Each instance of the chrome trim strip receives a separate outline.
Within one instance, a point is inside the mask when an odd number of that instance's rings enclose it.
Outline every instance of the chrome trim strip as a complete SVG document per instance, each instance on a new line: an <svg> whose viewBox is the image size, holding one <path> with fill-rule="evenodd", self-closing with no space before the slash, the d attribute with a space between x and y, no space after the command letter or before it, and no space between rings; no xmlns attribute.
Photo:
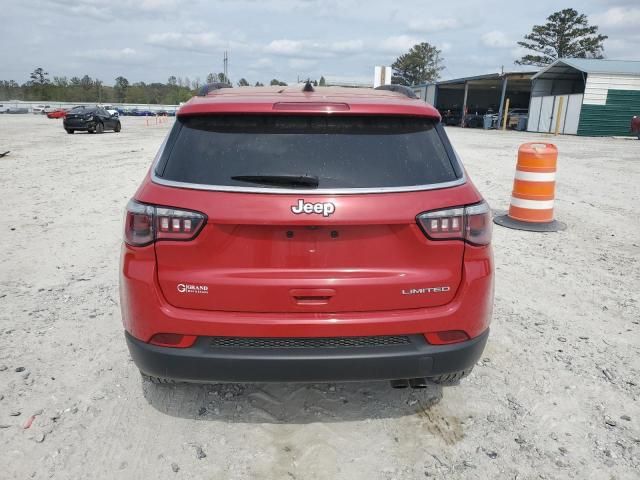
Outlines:
<svg viewBox="0 0 640 480"><path fill-rule="evenodd" d="M359 188L327 189L289 189L277 188L222 186L197 184L167 180L157 177L153 171L151 179L153 183L171 187L200 190L211 191L246 193L276 194L307 195L332 195L355 194L385 193L406 192L432 190L448 188L461 185L466 183L466 175L454 181L428 185L420 185L401 187Z"/></svg>
<svg viewBox="0 0 640 480"><path fill-rule="evenodd" d="M434 190L454 187L467 183L467 176L457 153L454 148L455 159L459 164L463 173L461 178L451 181L425 185L416 185L401 187L355 188L315 189L288 189L280 188L227 186L199 184L167 180L156 175L156 168L159 162L168 139L167 135L156 156L152 165L151 172L151 178L152 182L160 185L171 187L198 190L243 193L278 194L303 195L330 195L359 194L408 192Z"/></svg>

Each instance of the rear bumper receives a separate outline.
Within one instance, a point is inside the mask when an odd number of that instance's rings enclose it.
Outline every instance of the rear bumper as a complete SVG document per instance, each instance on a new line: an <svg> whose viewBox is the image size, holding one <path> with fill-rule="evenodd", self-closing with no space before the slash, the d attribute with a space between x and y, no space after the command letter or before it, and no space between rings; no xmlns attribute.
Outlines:
<svg viewBox="0 0 640 480"><path fill-rule="evenodd" d="M84 122L71 121L67 121L68 120L63 120L63 127L66 129L81 130L89 130L89 129L94 127L95 126L95 122L91 121L91 122L82 121Z"/></svg>
<svg viewBox="0 0 640 480"><path fill-rule="evenodd" d="M210 337L200 337L191 348L171 348L152 345L141 341L125 332L128 347L135 363L142 372L148 375L190 382L303 382L385 380L429 377L466 370L474 365L481 355L489 334L488 329L480 335L468 341L450 345L429 345L421 335L409 335L410 343L399 345L368 347L269 348L213 347Z"/></svg>

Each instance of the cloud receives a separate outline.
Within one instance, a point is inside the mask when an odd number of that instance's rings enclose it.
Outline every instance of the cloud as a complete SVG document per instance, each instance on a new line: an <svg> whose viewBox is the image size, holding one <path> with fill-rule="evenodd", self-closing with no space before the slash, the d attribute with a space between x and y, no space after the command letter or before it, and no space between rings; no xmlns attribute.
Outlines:
<svg viewBox="0 0 640 480"><path fill-rule="evenodd" d="M330 57L339 54L343 54L358 53L364 50L365 46L363 40L353 40L329 42L316 42L304 40L278 39L270 41L263 49L265 53L281 56L290 57L317 58Z"/></svg>
<svg viewBox="0 0 640 480"><path fill-rule="evenodd" d="M640 28L640 8L634 7L613 7L600 14L595 14L590 16L591 23L600 26L598 27L630 29Z"/></svg>
<svg viewBox="0 0 640 480"><path fill-rule="evenodd" d="M431 33L449 30L456 29L462 26L461 22L455 18L443 18L439 19L417 20L408 21L408 31L414 33Z"/></svg>
<svg viewBox="0 0 640 480"><path fill-rule="evenodd" d="M84 19L88 18L101 21L124 20L139 20L141 16L163 16L169 13L178 11L179 4L179 0L111 0L107 2L100 0L85 0L82 2L70 2L66 0L46 0L42 2L43 8L52 10L72 16L80 17Z"/></svg>
<svg viewBox="0 0 640 480"><path fill-rule="evenodd" d="M422 41L418 38L406 35L399 35L397 36L391 36L384 39L380 43L377 47L380 51L396 54L403 53L407 51L412 47Z"/></svg>
<svg viewBox="0 0 640 480"><path fill-rule="evenodd" d="M605 42L605 56L612 58L621 58L627 60L640 60L640 34L628 36L624 39L607 39Z"/></svg>
<svg viewBox="0 0 640 480"><path fill-rule="evenodd" d="M177 8L179 3L178 0L144 0L137 2L126 2L130 4L132 3L138 5L140 9L148 11L169 11L173 10Z"/></svg>
<svg viewBox="0 0 640 480"><path fill-rule="evenodd" d="M517 46L510 50L510 54L513 60L517 60L528 54L534 54L536 53L521 46Z"/></svg>
<svg viewBox="0 0 640 480"><path fill-rule="evenodd" d="M273 40L264 48L265 52L270 53L277 55L289 56L301 54L304 50L304 46L303 42L285 39L279 40Z"/></svg>
<svg viewBox="0 0 640 480"><path fill-rule="evenodd" d="M491 48L508 48L514 46L515 42L508 38L506 34L498 30L494 30L482 34L481 39L481 43L485 46Z"/></svg>
<svg viewBox="0 0 640 480"><path fill-rule="evenodd" d="M113 16L108 8L102 7L97 5L85 4L79 4L77 5L67 6L65 7L70 14L81 17L87 17L103 21L112 20Z"/></svg>
<svg viewBox="0 0 640 480"><path fill-rule="evenodd" d="M123 63L137 62L146 56L140 54L134 49L127 47L120 49L100 49L75 52L74 56L80 59L98 61L107 61Z"/></svg>
<svg viewBox="0 0 640 480"><path fill-rule="evenodd" d="M211 53L212 49L222 49L227 48L237 50L244 50L249 46L243 43L224 39L218 33L214 32L182 33L184 32L165 32L161 33L153 33L146 36L146 43L153 46L174 50L184 50L202 53Z"/></svg>
<svg viewBox="0 0 640 480"><path fill-rule="evenodd" d="M263 68L266 67L270 67L273 65L273 61L269 58L267 57L263 57L261 58L260 58L252 64L251 63L250 68L257 69Z"/></svg>
<svg viewBox="0 0 640 480"><path fill-rule="evenodd" d="M318 64L318 60L293 58L288 61L289 67L295 70L302 69L308 69Z"/></svg>

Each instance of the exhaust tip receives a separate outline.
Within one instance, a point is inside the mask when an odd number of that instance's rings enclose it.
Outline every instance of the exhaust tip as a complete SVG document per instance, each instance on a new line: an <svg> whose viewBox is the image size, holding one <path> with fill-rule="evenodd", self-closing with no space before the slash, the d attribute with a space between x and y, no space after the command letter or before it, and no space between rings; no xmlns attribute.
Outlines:
<svg viewBox="0 0 640 480"><path fill-rule="evenodd" d="M409 386L409 382L405 379L400 379L396 380L391 380L390 383L392 388L397 389L403 389L408 387Z"/></svg>
<svg viewBox="0 0 640 480"><path fill-rule="evenodd" d="M427 388L428 384L427 380L424 378L415 378L409 380L409 384L411 388L416 389L420 389Z"/></svg>

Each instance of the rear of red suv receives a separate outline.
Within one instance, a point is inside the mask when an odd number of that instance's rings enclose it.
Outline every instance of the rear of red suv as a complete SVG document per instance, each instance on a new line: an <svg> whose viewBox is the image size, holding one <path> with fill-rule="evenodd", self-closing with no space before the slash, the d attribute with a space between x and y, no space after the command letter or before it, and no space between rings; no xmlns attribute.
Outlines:
<svg viewBox="0 0 640 480"><path fill-rule="evenodd" d="M185 104L142 185L128 205L121 268L121 300L126 339L134 361L144 375L156 381L225 382L394 380L396 386L454 382L469 372L481 354L488 336L493 298L493 271L490 210L464 171L440 123L438 111L404 91L320 88L315 91L279 87L245 89L217 88Z"/></svg>

